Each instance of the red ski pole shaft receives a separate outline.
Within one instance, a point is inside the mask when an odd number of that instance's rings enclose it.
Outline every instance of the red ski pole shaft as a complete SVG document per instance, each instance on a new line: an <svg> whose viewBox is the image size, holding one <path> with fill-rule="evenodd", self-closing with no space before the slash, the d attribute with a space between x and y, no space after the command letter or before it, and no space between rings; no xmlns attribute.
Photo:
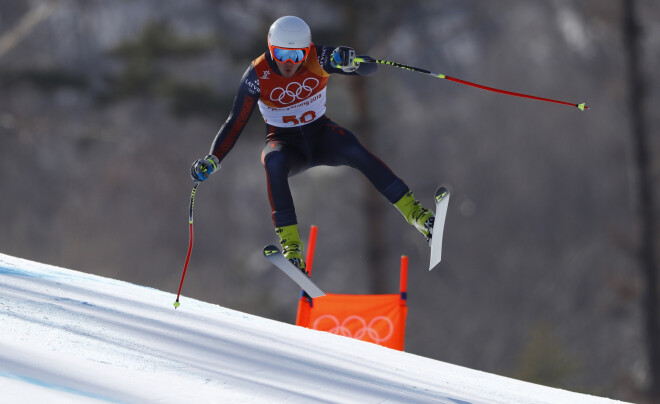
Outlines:
<svg viewBox="0 0 660 404"><path fill-rule="evenodd" d="M471 86L477 88L502 94L520 97L542 101L555 103L575 107L583 111L590 108L584 103L574 103L557 100L509 91L486 86L438 73L434 73L424 69L394 62L366 57L359 58L355 58L355 63L377 63L400 68L425 74L438 78L444 79L465 85Z"/></svg>
<svg viewBox="0 0 660 404"><path fill-rule="evenodd" d="M184 266L179 287L176 300L174 304L175 309L180 306L179 300L182 287L186 274L188 265L189 263L193 246L194 235L193 228L193 218L194 202L197 188L199 184L196 180L192 189L189 208L189 243L187 255Z"/></svg>
<svg viewBox="0 0 660 404"><path fill-rule="evenodd" d="M318 232L318 228L315 224L310 227L310 232L308 242L308 250L306 256L306 269L309 276L311 276L313 265L314 256L315 250L316 240Z"/></svg>

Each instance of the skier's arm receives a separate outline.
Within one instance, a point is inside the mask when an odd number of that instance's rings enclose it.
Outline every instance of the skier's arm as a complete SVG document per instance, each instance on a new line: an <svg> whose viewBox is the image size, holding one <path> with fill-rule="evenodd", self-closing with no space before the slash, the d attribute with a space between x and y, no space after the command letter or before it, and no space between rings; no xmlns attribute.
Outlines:
<svg viewBox="0 0 660 404"><path fill-rule="evenodd" d="M231 111L229 116L218 132L212 144L210 152L205 158L196 160L191 167L191 175L194 181L204 181L214 172L220 167L220 162L229 152L233 147L245 126L255 107L259 96L259 84L256 73L252 65L251 65L244 74Z"/></svg>
<svg viewBox="0 0 660 404"><path fill-rule="evenodd" d="M321 45L317 47L317 53L319 62L325 71L331 74L356 75L365 76L373 74L377 71L377 65L374 63L362 63L356 66L358 68L351 68L352 60L347 60L351 50L354 58L355 52L352 48L341 46L342 47L324 46Z"/></svg>
<svg viewBox="0 0 660 404"><path fill-rule="evenodd" d="M229 152L233 147L245 126L255 107L259 96L259 83L255 69L251 64L243 76L243 77L230 114L226 121L221 127L214 140L211 147L210 154L216 156L220 162Z"/></svg>

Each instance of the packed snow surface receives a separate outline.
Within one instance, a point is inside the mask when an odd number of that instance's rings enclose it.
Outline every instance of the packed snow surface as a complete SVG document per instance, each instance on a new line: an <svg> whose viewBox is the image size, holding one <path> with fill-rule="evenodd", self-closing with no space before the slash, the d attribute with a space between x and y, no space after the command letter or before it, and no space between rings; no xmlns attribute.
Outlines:
<svg viewBox="0 0 660 404"><path fill-rule="evenodd" d="M182 296L180 309L173 309L175 294L88 274L28 261L0 254L0 403L93 403L100 402L145 403L441 403L453 404L482 403L543 403L602 404L616 401L536 385L457 366L351 339L258 317Z"/></svg>

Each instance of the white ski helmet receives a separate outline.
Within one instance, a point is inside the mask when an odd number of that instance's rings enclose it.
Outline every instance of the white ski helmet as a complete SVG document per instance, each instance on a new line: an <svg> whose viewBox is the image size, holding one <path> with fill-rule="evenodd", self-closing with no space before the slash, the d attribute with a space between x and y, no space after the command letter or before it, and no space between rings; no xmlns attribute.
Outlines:
<svg viewBox="0 0 660 404"><path fill-rule="evenodd" d="M309 48L311 44L311 32L309 26L300 18L293 16L285 16L276 20L271 26L268 33L268 40L269 48L276 47L300 49L305 48Z"/></svg>

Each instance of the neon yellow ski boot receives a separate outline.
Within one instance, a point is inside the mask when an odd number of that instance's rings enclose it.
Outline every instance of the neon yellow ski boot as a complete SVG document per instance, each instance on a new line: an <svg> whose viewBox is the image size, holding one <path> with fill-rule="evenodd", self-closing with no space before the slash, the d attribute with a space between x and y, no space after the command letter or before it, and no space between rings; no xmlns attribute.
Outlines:
<svg viewBox="0 0 660 404"><path fill-rule="evenodd" d="M297 224L287 226L277 227L275 230L279 237L283 255L293 264L304 272L307 273L304 268L306 267L303 254L303 244L300 238Z"/></svg>
<svg viewBox="0 0 660 404"><path fill-rule="evenodd" d="M426 239L430 246L435 216L433 211L422 207L419 201L418 202L410 190L398 201L394 205L403 215L409 224L413 225Z"/></svg>

